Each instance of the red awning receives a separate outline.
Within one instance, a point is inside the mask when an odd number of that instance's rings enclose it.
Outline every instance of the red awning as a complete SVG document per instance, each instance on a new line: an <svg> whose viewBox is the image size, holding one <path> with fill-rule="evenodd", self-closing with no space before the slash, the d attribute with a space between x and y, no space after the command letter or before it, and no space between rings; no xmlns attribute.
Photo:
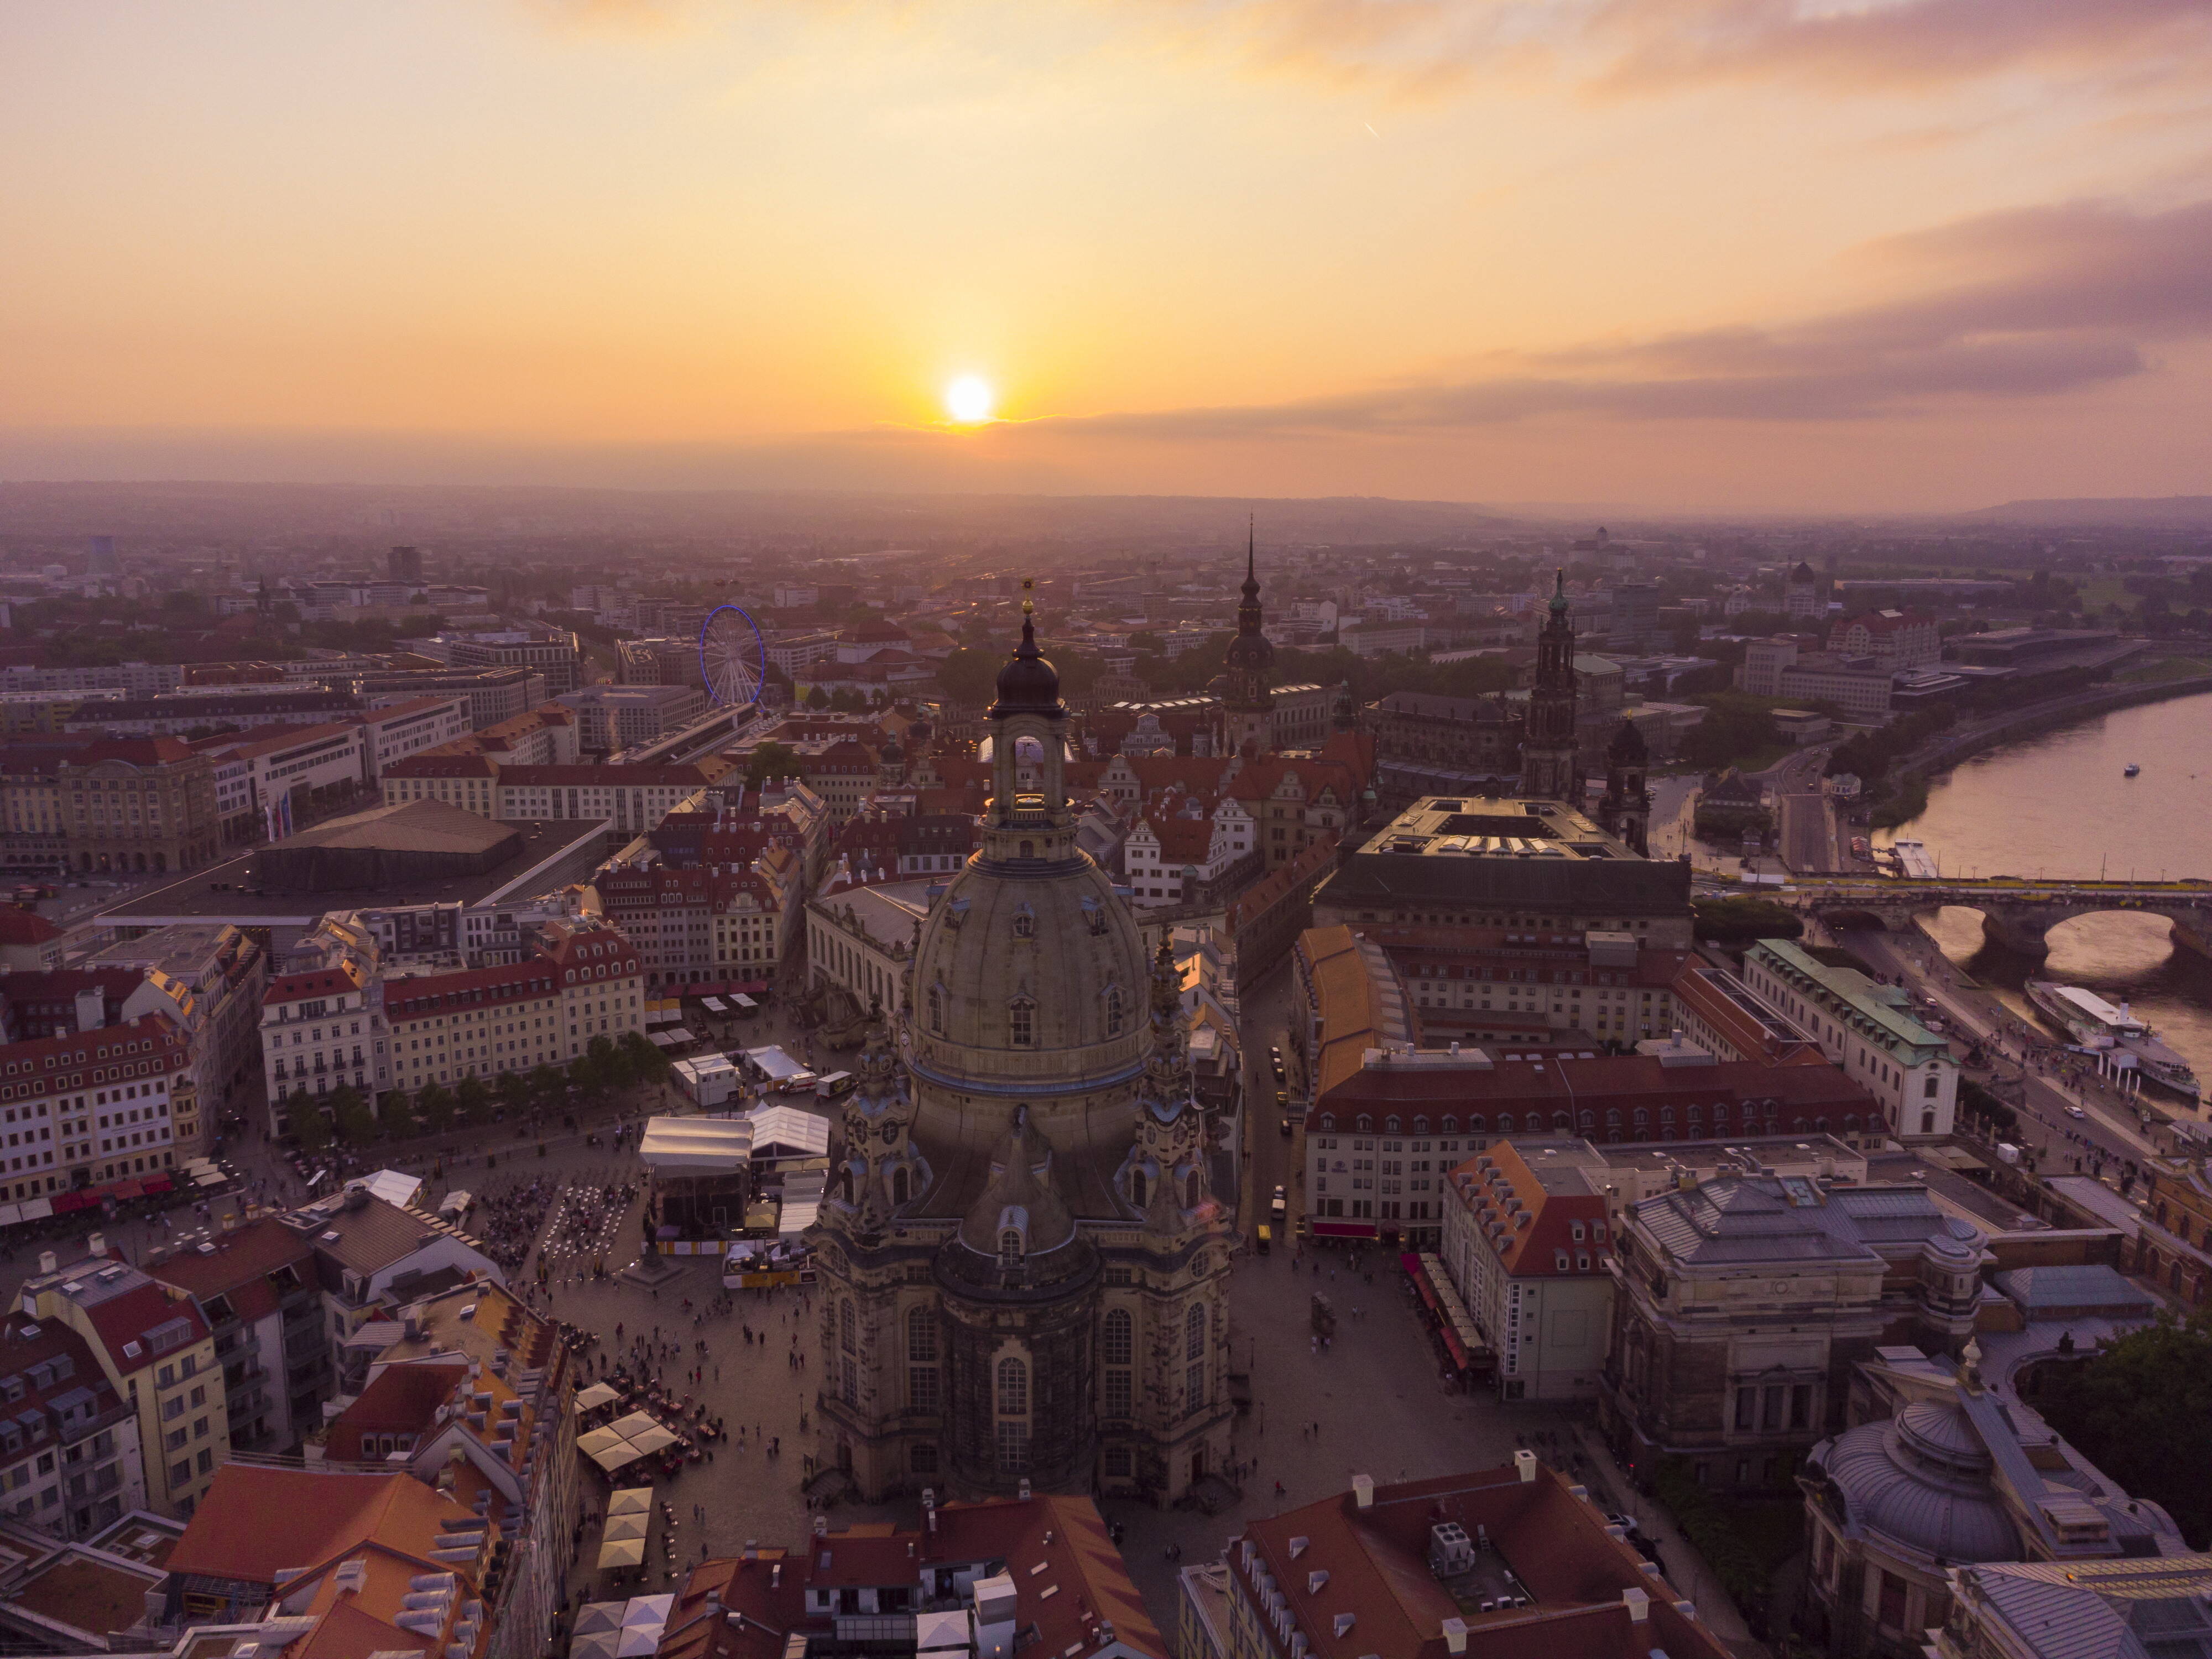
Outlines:
<svg viewBox="0 0 2212 1659"><path fill-rule="evenodd" d="M62 1213L96 1206L100 1200L98 1195L88 1190L76 1190L56 1195L52 1200L52 1206L55 1213Z"/></svg>
<svg viewBox="0 0 2212 1659"><path fill-rule="evenodd" d="M729 993L758 995L769 990L769 982L764 980L747 980L730 982L726 988Z"/></svg>
<svg viewBox="0 0 2212 1659"><path fill-rule="evenodd" d="M1458 1368L1464 1370L1469 1367L1469 1358L1449 1322L1438 1325L1438 1333Z"/></svg>
<svg viewBox="0 0 2212 1659"><path fill-rule="evenodd" d="M1442 1314L1442 1309L1428 1276L1417 1254L1403 1253L1400 1255L1401 1265L1413 1282L1422 1301L1432 1313Z"/></svg>
<svg viewBox="0 0 2212 1659"><path fill-rule="evenodd" d="M1373 1239L1376 1235L1376 1223L1370 1221L1313 1220L1309 1223L1310 1231L1315 1237Z"/></svg>
<svg viewBox="0 0 2212 1659"><path fill-rule="evenodd" d="M173 1191L173 1183L170 1175L164 1173L157 1173L145 1177L143 1184L144 1192L149 1195Z"/></svg>
<svg viewBox="0 0 2212 1659"><path fill-rule="evenodd" d="M144 1184L138 1179L133 1178L122 1181L115 1184L109 1195L118 1200L137 1199L144 1196Z"/></svg>

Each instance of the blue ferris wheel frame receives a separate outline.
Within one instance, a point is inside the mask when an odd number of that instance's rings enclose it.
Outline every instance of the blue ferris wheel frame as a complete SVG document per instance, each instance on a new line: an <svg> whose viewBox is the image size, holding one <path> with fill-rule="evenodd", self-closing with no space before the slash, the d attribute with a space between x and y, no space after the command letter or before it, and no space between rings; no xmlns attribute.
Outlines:
<svg viewBox="0 0 2212 1659"><path fill-rule="evenodd" d="M727 707L718 692L707 655L707 647L716 617L725 611L736 614L750 631L757 655L755 673L757 684L763 690L767 684L765 641L757 622L742 606L725 602L714 607L703 620L699 638L698 651L702 682L711 699L719 706Z"/></svg>

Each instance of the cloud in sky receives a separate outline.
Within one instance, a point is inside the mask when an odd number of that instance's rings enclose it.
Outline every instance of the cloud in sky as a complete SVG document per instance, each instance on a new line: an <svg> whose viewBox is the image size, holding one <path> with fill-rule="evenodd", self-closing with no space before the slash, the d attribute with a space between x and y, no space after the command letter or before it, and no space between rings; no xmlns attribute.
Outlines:
<svg viewBox="0 0 2212 1659"><path fill-rule="evenodd" d="M1942 399L2041 398L2142 374L2151 345L2212 333L2212 201L2142 215L2111 203L2078 203L1995 214L1888 240L1871 251L1876 262L1924 268L1953 279L1917 295L1769 328L1735 326L1541 353L1497 354L1463 376L1266 404L1120 414L1037 424L1075 428L1100 436L1214 438L1383 432L1479 426L1568 411L1626 419L1840 420L1919 409Z"/></svg>
<svg viewBox="0 0 2212 1659"><path fill-rule="evenodd" d="M1781 78L1843 90L1929 86L2016 69L2074 73L2137 61L2148 51L2170 49L2178 65L2212 44L2212 7L2204 0L1157 0L1185 40L1194 45L1229 45L1255 63L1423 94L1492 76L1546 69L1604 93L1633 94L1715 80Z"/></svg>

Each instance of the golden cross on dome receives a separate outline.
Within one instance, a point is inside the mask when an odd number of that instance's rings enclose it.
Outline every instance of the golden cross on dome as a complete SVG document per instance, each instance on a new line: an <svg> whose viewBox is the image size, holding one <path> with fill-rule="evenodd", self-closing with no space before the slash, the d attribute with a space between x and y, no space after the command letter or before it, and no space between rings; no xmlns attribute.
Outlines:
<svg viewBox="0 0 2212 1659"><path fill-rule="evenodd" d="M1022 580L1023 599L1022 609L1025 615L1034 614L1034 600L1033 599L1034 579L1026 577Z"/></svg>

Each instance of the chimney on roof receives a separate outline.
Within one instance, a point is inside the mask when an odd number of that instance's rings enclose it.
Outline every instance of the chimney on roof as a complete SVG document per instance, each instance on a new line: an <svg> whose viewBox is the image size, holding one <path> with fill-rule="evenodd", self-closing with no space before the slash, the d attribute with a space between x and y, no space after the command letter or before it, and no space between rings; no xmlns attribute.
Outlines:
<svg viewBox="0 0 2212 1659"><path fill-rule="evenodd" d="M1524 1449L1516 1451L1515 1462L1522 1483L1534 1483L1537 1477L1538 1460L1534 1451Z"/></svg>
<svg viewBox="0 0 2212 1659"><path fill-rule="evenodd" d="M1465 1620L1455 1616L1443 1620L1441 1628L1449 1653L1458 1656L1466 1653L1468 1644L1468 1628Z"/></svg>
<svg viewBox="0 0 2212 1659"><path fill-rule="evenodd" d="M1650 1598L1647 1591L1640 1588L1632 1586L1623 1589L1622 1601L1632 1622L1644 1623L1649 1620Z"/></svg>
<svg viewBox="0 0 2212 1659"><path fill-rule="evenodd" d="M1375 1484L1372 1475L1357 1473L1352 1478L1352 1485L1356 1507L1362 1510L1372 1508Z"/></svg>

